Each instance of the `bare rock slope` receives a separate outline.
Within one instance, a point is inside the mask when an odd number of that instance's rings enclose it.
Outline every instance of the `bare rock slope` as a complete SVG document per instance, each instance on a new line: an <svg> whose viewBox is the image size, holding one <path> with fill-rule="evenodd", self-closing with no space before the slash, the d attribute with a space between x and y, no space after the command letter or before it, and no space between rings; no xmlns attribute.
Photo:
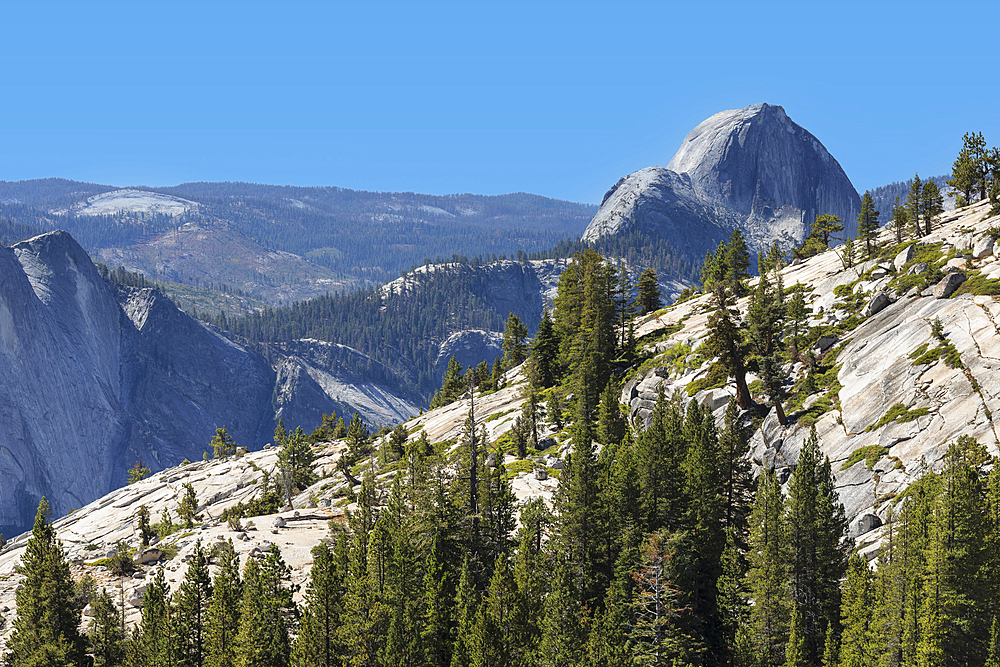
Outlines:
<svg viewBox="0 0 1000 667"><path fill-rule="evenodd" d="M836 376L833 386L810 396L794 412L789 426L780 426L772 410L753 437L751 457L758 469L774 468L785 482L797 463L798 455L814 421L822 451L831 459L839 493L852 523L852 531L864 544L875 545L893 498L929 468L938 469L948 445L964 434L976 439L995 455L1000 454L1000 381L1000 304L995 297L960 289L963 284L983 286L985 281L1000 278L1000 263L993 254L992 232L1000 218L987 218L984 204L941 215L932 234L919 240L922 256L905 247L896 255L845 269L837 250L830 250L782 271L784 285L805 284L812 313L810 324L828 331L816 341L814 351ZM704 295L649 316L637 328L640 336L670 327L677 330L648 349L664 361L625 386L621 400L629 406L632 421L640 422L648 415L660 387L666 392L681 391L708 374L708 364L693 366L684 362L705 338L710 298ZM720 417L733 390L727 386L694 392L694 398L709 404ZM804 379L806 368L799 362L788 367L791 385ZM922 290L917 277L936 270L934 284ZM880 244L891 248L896 241L883 231ZM744 298L739 305L745 314L747 302Z"/></svg>

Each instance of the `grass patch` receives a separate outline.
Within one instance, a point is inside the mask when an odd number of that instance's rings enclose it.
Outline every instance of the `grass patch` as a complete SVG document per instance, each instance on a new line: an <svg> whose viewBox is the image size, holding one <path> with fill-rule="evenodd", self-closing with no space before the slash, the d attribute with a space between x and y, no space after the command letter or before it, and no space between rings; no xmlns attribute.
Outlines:
<svg viewBox="0 0 1000 667"><path fill-rule="evenodd" d="M1000 279L988 279L979 272L975 271L953 292L950 298L954 298L963 294L982 295L993 296L1000 295Z"/></svg>
<svg viewBox="0 0 1000 667"><path fill-rule="evenodd" d="M519 408L510 408L510 409L503 411L495 413L483 420L485 424L486 423L498 420L499 419L516 411Z"/></svg>
<svg viewBox="0 0 1000 667"><path fill-rule="evenodd" d="M810 427L816 423L822 416L833 409L833 403L826 395L818 399L808 408L797 415L797 423L803 426Z"/></svg>
<svg viewBox="0 0 1000 667"><path fill-rule="evenodd" d="M850 456L840 468L841 471L846 470L864 459L867 469L871 470L878 461L880 459L888 453L888 449L877 445L871 445L854 450Z"/></svg>
<svg viewBox="0 0 1000 667"><path fill-rule="evenodd" d="M692 397L700 391L724 387L728 379L728 375L721 363L715 362L709 368L706 376L698 379L688 384L686 388L688 396Z"/></svg>
<svg viewBox="0 0 1000 667"><path fill-rule="evenodd" d="M929 414L929 409L925 407L911 410L901 403L897 403L890 408L887 412L876 424L870 425L865 429L865 432L871 432L893 422L905 423Z"/></svg>
<svg viewBox="0 0 1000 667"><path fill-rule="evenodd" d="M535 462L529 459L522 460L517 460L505 465L506 471L504 476L508 481L523 473L530 473L534 470L536 466Z"/></svg>

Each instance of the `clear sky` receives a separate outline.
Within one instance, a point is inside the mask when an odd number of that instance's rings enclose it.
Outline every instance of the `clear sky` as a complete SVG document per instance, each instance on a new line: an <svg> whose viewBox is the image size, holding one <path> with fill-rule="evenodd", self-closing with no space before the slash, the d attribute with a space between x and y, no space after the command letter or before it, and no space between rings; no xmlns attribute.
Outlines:
<svg viewBox="0 0 1000 667"><path fill-rule="evenodd" d="M947 173L967 130L982 131L991 146L1000 143L1000 88L995 84L1000 3L621 2L592 3L282 2L56 3L37 1L5 4L0 19L0 180L56 176L115 185L169 185L190 181L242 181L433 193L522 191L598 204L605 191L626 173L651 165L665 166L690 128L717 111L763 102L777 104L825 144L860 191L911 176Z"/></svg>

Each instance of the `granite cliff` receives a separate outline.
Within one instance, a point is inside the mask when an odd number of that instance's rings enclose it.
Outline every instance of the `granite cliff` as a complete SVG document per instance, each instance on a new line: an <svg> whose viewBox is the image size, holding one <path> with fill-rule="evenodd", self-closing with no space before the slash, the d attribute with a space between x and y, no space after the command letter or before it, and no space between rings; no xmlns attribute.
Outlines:
<svg viewBox="0 0 1000 667"><path fill-rule="evenodd" d="M844 219L848 234L852 232L860 206L859 197L840 165L814 136L791 120L780 106L757 104L743 109L723 111L706 120L690 132L666 168L648 167L622 178L607 194L582 238L593 243L604 237L636 231L665 240L680 253L698 261L739 226L752 250L760 250L777 241L787 248L803 241L816 214L833 213Z"/></svg>
<svg viewBox="0 0 1000 667"><path fill-rule="evenodd" d="M0 430L0 532L10 533L29 522L40 497L46 495L58 515L85 504L125 482L127 468L140 459L156 471L186 459L200 459L217 427L225 425L237 442L257 449L270 439L276 417L287 413L301 418L305 427L317 425L322 412L358 410L370 423L398 422L417 411L416 405L393 394L400 388L390 380L360 382L333 360L307 354L308 344L276 357L279 366L310 361L309 369L323 369L298 380L279 375L263 356L238 345L181 312L171 301L152 289L116 288L102 278L87 254L68 233L56 231L0 250ZM317 392L303 389L307 377L315 384L320 376Z"/></svg>

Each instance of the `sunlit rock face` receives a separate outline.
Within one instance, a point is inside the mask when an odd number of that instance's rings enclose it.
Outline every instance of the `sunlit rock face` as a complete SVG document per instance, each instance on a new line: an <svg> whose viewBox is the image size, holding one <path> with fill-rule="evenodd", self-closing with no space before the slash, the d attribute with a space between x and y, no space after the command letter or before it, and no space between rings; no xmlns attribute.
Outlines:
<svg viewBox="0 0 1000 667"><path fill-rule="evenodd" d="M680 253L696 261L739 226L752 250L761 250L776 241L787 247L804 240L816 215L830 212L844 219L848 233L855 227L860 198L839 164L813 135L792 121L780 106L757 104L743 109L723 111L706 120L690 132L666 168L648 167L622 178L605 196L603 203L584 234L585 240L595 241L603 236L637 231L664 239Z"/></svg>

